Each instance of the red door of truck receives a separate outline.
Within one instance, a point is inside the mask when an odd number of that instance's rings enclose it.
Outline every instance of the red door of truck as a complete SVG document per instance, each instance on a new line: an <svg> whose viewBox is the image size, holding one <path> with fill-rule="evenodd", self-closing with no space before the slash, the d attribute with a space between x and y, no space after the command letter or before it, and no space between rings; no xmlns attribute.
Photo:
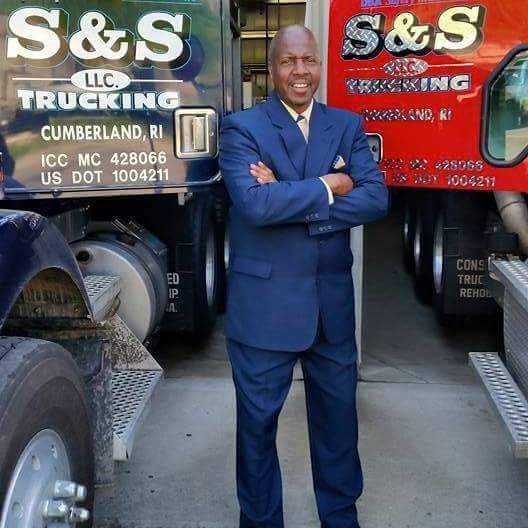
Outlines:
<svg viewBox="0 0 528 528"><path fill-rule="evenodd" d="M362 114L367 132L379 135L382 168L390 185L399 186L481 190L528 190L528 16L519 0L332 0L330 8L328 101L330 105L346 108Z"/></svg>

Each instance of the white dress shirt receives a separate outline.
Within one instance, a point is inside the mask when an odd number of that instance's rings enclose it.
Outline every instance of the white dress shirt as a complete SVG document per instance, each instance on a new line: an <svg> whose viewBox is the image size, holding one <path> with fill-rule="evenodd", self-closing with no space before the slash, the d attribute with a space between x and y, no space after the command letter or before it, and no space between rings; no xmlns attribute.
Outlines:
<svg viewBox="0 0 528 528"><path fill-rule="evenodd" d="M281 99L281 102L292 117L299 127L304 137L306 142L308 142L309 134L309 124L314 102L312 98L310 105L305 111L300 114L298 113L292 108L283 101ZM328 194L328 201L331 206L334 202L334 198L333 193L326 181L321 177L319 178L325 186ZM299 119L300 116L303 119Z"/></svg>

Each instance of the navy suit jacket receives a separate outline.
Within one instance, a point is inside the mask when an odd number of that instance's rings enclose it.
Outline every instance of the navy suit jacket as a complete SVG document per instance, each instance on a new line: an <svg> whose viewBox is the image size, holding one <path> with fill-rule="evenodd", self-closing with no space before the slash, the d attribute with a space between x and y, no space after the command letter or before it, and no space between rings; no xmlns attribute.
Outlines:
<svg viewBox="0 0 528 528"><path fill-rule="evenodd" d="M388 193L382 175L373 158L358 115L314 102L309 127L308 146L298 126L275 94L267 102L245 111L229 115L223 120L220 139L220 169L232 203L229 214L230 255L225 333L230 338L250 346L272 350L299 351L309 348L315 340L320 315L326 339L335 345L354 336L354 295L351 268L353 260L350 248L349 228L382 218L388 208ZM333 172L348 172L355 182L354 189L345 196L336 196L334 204L329 206L327 190L318 177L333 171L333 163L339 154L346 164ZM249 171L249 164L262 160L274 173L279 182L259 185Z"/></svg>

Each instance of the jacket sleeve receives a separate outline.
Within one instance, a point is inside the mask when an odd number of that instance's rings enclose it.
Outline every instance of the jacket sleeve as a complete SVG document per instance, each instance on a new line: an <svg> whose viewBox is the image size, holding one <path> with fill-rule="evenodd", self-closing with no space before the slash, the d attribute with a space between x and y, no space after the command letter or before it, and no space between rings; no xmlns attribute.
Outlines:
<svg viewBox="0 0 528 528"><path fill-rule="evenodd" d="M386 214L388 209L388 190L384 182L384 178L372 156L361 122L356 128L349 160L349 173L354 181L354 188L345 196L335 196L334 204L330 206L330 216L328 220L312 222L309 226L309 235L318 235L335 231L348 229L383 218Z"/></svg>
<svg viewBox="0 0 528 528"><path fill-rule="evenodd" d="M240 211L252 225L262 226L291 223L309 223L315 221L329 219L329 207L327 191L324 184L317 178L295 181L280 181L272 183L266 184L259 184L249 171L251 162L255 164L261 160L255 140L245 128L229 116L224 119L221 130L219 163L221 173L234 207Z"/></svg>

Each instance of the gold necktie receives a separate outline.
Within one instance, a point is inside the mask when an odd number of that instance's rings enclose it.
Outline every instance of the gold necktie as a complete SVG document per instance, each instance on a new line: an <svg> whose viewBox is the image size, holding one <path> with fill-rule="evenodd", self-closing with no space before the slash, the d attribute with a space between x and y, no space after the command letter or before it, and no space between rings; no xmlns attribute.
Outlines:
<svg viewBox="0 0 528 528"><path fill-rule="evenodd" d="M296 121L304 137L306 142L308 142L308 123L306 118L302 115L298 115L297 119Z"/></svg>

